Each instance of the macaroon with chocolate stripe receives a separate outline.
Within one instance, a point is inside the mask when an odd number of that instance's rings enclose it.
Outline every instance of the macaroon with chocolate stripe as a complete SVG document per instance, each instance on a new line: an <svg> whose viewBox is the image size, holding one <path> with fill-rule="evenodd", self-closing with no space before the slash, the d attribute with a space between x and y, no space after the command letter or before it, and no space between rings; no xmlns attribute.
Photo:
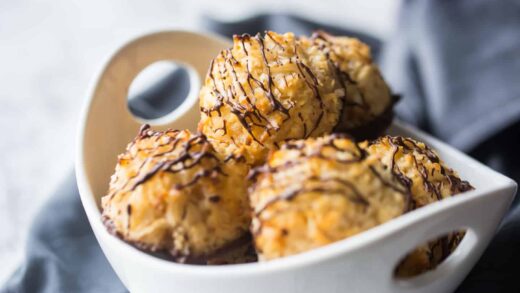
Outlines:
<svg viewBox="0 0 520 293"><path fill-rule="evenodd" d="M111 179L108 194L101 199L102 215L105 224L112 233L143 250L168 255L175 261L203 263L214 254L220 254L230 245L236 247L242 238L247 242L250 218L247 194L247 183L244 179L248 172L249 168L240 157L230 156L223 158L215 154L214 149L203 134L194 134L184 130L153 131L145 124L134 140L127 147L126 151L119 156L115 172Z"/></svg>
<svg viewBox="0 0 520 293"><path fill-rule="evenodd" d="M410 197L407 187L394 177L390 170L383 165L379 160L368 157L363 149L359 148L355 141L343 135L336 134L318 138L290 141L282 145L280 150L275 151L270 154L266 164L251 171L250 178L255 181L250 190L250 200L253 210L252 232L259 257L263 261L296 254L344 239L378 225L405 213L408 209Z"/></svg>
<svg viewBox="0 0 520 293"><path fill-rule="evenodd" d="M234 35L232 48L224 50L212 61L204 84L199 94L201 117L199 127L217 151L224 154L241 154L250 165L259 165L264 162L269 150L278 149L285 140L317 137L334 132L349 133L359 139L375 137L383 132L392 121L395 100L372 59L369 47L355 38L336 37L319 31L311 37L296 37L293 33L279 34L268 31L263 35Z"/></svg>
<svg viewBox="0 0 520 293"><path fill-rule="evenodd" d="M441 200L473 189L470 183L459 178L458 174L446 165L430 147L421 142L409 138L397 136L384 136L375 140L361 143L360 147L366 151L369 158L381 161L392 173L395 178L406 186L411 195L409 209L413 210ZM408 255L402 262L396 272L398 276L403 277L413 276L434 268L439 264L453 251L464 236L463 232L454 232L439 238L419 247Z"/></svg>

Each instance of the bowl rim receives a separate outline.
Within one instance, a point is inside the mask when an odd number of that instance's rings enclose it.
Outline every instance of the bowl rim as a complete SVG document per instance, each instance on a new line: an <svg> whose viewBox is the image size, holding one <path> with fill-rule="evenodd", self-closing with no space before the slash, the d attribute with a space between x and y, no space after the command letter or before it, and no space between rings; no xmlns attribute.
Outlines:
<svg viewBox="0 0 520 293"><path fill-rule="evenodd" d="M448 153L453 157L457 157L481 172L486 174L493 182L487 187L466 192L455 197L451 197L410 212L351 237L299 254L265 262L260 262L220 266L208 266L181 264L159 258L142 251L110 234L102 223L100 211L84 170L84 135L91 102L97 83L113 54L102 65L101 69L91 82L80 116L76 142L75 170L77 183L82 203L90 224L99 243L109 242L111 247L115 247L125 253L128 258L134 258L141 263L146 263L150 267L166 272L188 274L195 276L216 277L226 277L226 278L275 272L307 266L326 261L354 251L368 244L382 240L392 234L422 219L436 215L448 207L461 205L470 200L489 195L493 192L507 190L515 191L517 184L513 180L495 171L456 149L421 131L396 120L393 123L393 127L406 133L428 144L434 149ZM174 30L178 32L197 32L213 38L223 39L222 37L205 32L182 30ZM171 32L171 30L164 30L151 33L156 34ZM124 43L128 44L140 38L138 37Z"/></svg>

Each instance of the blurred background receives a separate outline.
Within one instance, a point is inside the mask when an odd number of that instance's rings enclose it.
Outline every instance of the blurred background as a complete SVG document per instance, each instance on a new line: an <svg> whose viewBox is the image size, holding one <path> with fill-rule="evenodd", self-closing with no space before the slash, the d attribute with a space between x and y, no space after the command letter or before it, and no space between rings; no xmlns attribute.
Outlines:
<svg viewBox="0 0 520 293"><path fill-rule="evenodd" d="M201 18L206 17L232 21L263 12L290 13L323 23L346 27L384 39L392 37L396 24L400 0L338 0L318 1L288 0L241 1L205 0L176 1L156 0L150 1L96 0L86 1L25 0L21 1L0 1L0 124L4 127L0 145L0 251L0 285L22 260L25 241L32 218L47 197L73 169L77 121L90 80L97 72L105 59L127 40L147 32L173 28L202 29Z"/></svg>

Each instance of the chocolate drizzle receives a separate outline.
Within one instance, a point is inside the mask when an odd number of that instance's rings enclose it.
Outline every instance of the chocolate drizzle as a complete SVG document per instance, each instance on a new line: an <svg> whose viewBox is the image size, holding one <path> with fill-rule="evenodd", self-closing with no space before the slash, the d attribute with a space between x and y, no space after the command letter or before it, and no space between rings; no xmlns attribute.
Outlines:
<svg viewBox="0 0 520 293"><path fill-rule="evenodd" d="M326 188L322 186L310 188L301 188L289 191L272 198L261 205L255 210L255 216L259 216L263 211L273 204L280 201L290 201L297 196L306 193L321 193L324 195L340 195L347 196L349 200L364 207L370 206L368 200L363 196L352 182L338 178L322 178L313 176L308 179L307 183L320 183L336 185L340 185L340 187L334 188Z"/></svg>
<svg viewBox="0 0 520 293"><path fill-rule="evenodd" d="M161 173L176 173L198 167L188 176L174 177L170 189L181 190L197 184L203 178L219 179L217 177L228 176L222 169L223 164L232 160L237 162L243 161L244 157L237 155L231 155L222 160L216 156L211 146L203 134L192 134L187 131L176 131L172 130L160 131L151 130L148 125L143 125L135 138L127 147L126 152L119 157L121 164L126 164L125 168L130 168L135 165L134 169L125 169L129 172L119 172L119 176L112 178L110 200L116 194L125 196ZM250 236L246 235L225 245L210 255L202 256L191 255L188 249L184 251L169 251L162 244L131 240L130 234L133 212L133 207L128 200L121 210L115 210L117 216L122 215L126 229L119 230L111 217L110 209L117 208L109 206L103 211L102 220L109 232L141 249L159 256L180 262L216 264L226 262L252 261L256 259L254 254L250 253L252 245ZM217 194L206 197L210 204L218 204L224 199ZM187 210L183 209L181 219L185 219ZM170 234L164 242L173 242ZM231 251L238 248L237 252ZM187 233L182 237L188 237Z"/></svg>
<svg viewBox="0 0 520 293"><path fill-rule="evenodd" d="M277 86L270 68L273 62L279 66L286 62L296 65L297 71L278 75L281 82L288 86L287 76L296 75L301 78L312 92L317 104L317 110L309 122L305 122L301 112L294 113L302 123L303 136L294 138L305 138L315 135L326 114L324 101L320 92L320 83L307 60L306 52L302 48L302 40L297 38L293 43L278 40L272 32L265 31L265 39L260 33L253 36L246 34L233 36L236 46L233 50L229 49L222 51L212 63L208 74L210 91L215 97L216 103L211 107L201 107L201 111L210 117L215 113L221 117L224 106L232 114L255 142L264 146L266 137L271 136L280 129L280 125L275 125L270 115L276 112L283 116L282 123L291 118L290 109L295 106L290 100L284 101L285 107L280 98L280 94L276 93ZM347 73L341 70L336 57L334 52L331 48L332 44L327 36L322 32L317 32L311 40L325 56L329 65L331 74L333 74L343 89L342 106L364 106L355 102L347 101L347 85L356 83ZM252 64L253 53L260 57L261 67L260 73L265 77L262 81L253 75L252 65L258 68L259 64ZM258 110L258 92L262 93L269 103L270 110ZM293 49L292 56L285 61L276 57L276 50L284 52ZM244 57L237 59L233 54L238 55L241 49ZM221 129L225 131L224 126L220 126L214 130ZM219 78L216 78L215 72L219 72ZM263 135L265 130L267 136ZM275 55L274 59L271 55Z"/></svg>
<svg viewBox="0 0 520 293"><path fill-rule="evenodd" d="M221 161L211 150L211 146L203 134L195 134L190 137L180 134L184 132L170 130L164 131L152 131L148 125L143 125L139 131L138 135L126 150L125 160L139 160L138 154L143 152L146 153L145 158L139 165L134 175L127 177L125 183L119 189L115 189L109 194L112 198L116 192L120 192L125 190L132 191L152 178L159 172L174 173L188 170L198 166L202 168L187 182L179 182L172 187L178 190L181 190L195 184L202 178L215 178L219 176L226 176L220 166ZM141 147L142 144L137 141L155 138L154 142L157 143L159 138L163 138L165 142L157 144L152 143L152 147ZM235 156L229 156L225 161L232 160L241 160ZM168 147L166 150L162 151L157 150ZM171 154L170 158L167 157Z"/></svg>
<svg viewBox="0 0 520 293"><path fill-rule="evenodd" d="M349 137L345 134L333 134L328 136L329 140L325 142L316 150L312 152L303 151L306 146L305 141L301 140L290 140L285 142L280 149L285 150L296 150L300 151L297 159L287 161L283 164L275 166L271 166L267 163L251 169L247 178L252 181L256 181L257 177L263 174L274 173L305 163L305 161L312 158L316 158L326 160L333 160L338 163L343 164L349 164L362 161L366 157L366 152L353 142L354 150L351 150L347 148L341 148L336 145L335 140L338 139L343 139ZM351 154L351 158L347 159L329 158L323 153L323 149L327 147L332 148L339 152Z"/></svg>
<svg viewBox="0 0 520 293"><path fill-rule="evenodd" d="M357 85L357 82L351 77L349 73L341 69L340 63L336 60L341 60L344 64L346 61L338 54L333 49L336 45L333 40L333 36L323 31L318 30L313 33L311 39L322 52L326 58L329 65L334 73L336 79L343 89L343 95L341 98L342 104L339 113L338 122L334 129L335 132L350 132L342 126L345 122L352 119L350 115L346 115L348 107L360 107L364 112L368 112L370 110L370 106L367 102L362 91L359 89L359 95L361 99L361 102L357 102L353 99L348 97L348 84ZM354 135L354 137L361 139L367 138L363 136Z"/></svg>
<svg viewBox="0 0 520 293"><path fill-rule="evenodd" d="M402 183L407 188L410 193L413 184L413 180L405 175L396 162L396 156L401 154L410 155L415 168L420 176L424 190L430 194L435 200L442 200L443 196L441 192L441 186L442 182L435 182L429 178L435 174L435 168L431 168L431 172L428 172L428 169L423 161L425 159L432 163L437 165L440 170L440 174L445 178L450 185L450 189L452 195L474 189L467 181L462 180L453 174L453 171L446 168L441 162L439 158L427 145L421 146L411 139L398 136L394 137L386 135L371 142L368 145L383 144L387 143L393 148L391 159L390 168L395 179ZM414 209L418 207L416 201L412 196L409 209ZM424 158L422 160L420 156Z"/></svg>
<svg viewBox="0 0 520 293"><path fill-rule="evenodd" d="M295 55L295 59L294 63L296 64L300 74L308 86L313 92L315 97L319 103L319 107L320 111L312 129L303 138L308 138L318 127L323 117L324 113L324 107L323 100L319 91L319 85L318 80L310 68L306 64L302 62L298 54L298 42L296 42L294 49ZM308 80L307 76L309 75L310 81Z"/></svg>
<svg viewBox="0 0 520 293"><path fill-rule="evenodd" d="M332 67L336 77L345 92L342 98L342 104L338 121L333 130L335 132L348 132L359 140L368 139L374 139L383 133L389 126L393 118L393 107L397 101L396 96L392 96L390 101L381 114L373 115L370 111L370 105L365 98L363 89L358 86L356 91L360 98L359 102L355 101L354 97L348 97L348 84L357 85L357 82L346 71L342 70L337 59L344 63L348 62L342 56L336 53L333 48L341 46L339 44L335 44L333 36L323 31L315 31L311 38L325 55L328 61L330 67ZM354 107L360 108L367 118L364 122L356 126L349 125L353 121L352 117L353 115L349 108Z"/></svg>
<svg viewBox="0 0 520 293"><path fill-rule="evenodd" d="M260 34L257 34L255 37L261 49L260 51L261 53L265 68L267 71L267 81L268 85L266 90L262 83L260 83L262 88L266 94L271 104L272 109L276 111L280 111L289 117L288 109L284 108L280 101L275 98L272 90L273 86L273 82L269 63L267 59L265 49L264 40ZM251 76L251 73L249 72L248 76Z"/></svg>
<svg viewBox="0 0 520 293"><path fill-rule="evenodd" d="M252 169L249 174L248 178L256 183L250 189L255 192L258 188L272 188L269 186L263 187L257 184L262 180L258 176L273 176L283 170L290 169L305 163L312 158L342 164L353 164L362 162L366 157L366 152L362 149L352 140L348 147L340 147L337 142L338 139L347 139L346 135L338 134L334 134L323 139L323 141L317 142L318 148L311 147L307 148L307 142L302 140L288 141L282 146L281 150L297 151L299 156L289 155L292 158L281 164L273 166L268 163L262 166ZM355 182L349 181L343 178L331 177L325 177L319 175L307 177L302 181L302 186L295 189L290 189L267 200L257 205L254 212L256 217L272 205L280 201L290 201L300 195L313 192L317 192L327 195L339 194L344 195L355 204L359 204L365 208L369 206L370 204L366 196L359 191ZM375 178L383 182L383 185L388 186L397 192L403 194L404 199L408 200L410 196L405 188L397 187L398 182L394 183L387 182L370 164L369 169L375 174ZM325 155L325 148L330 148L334 149L334 155L331 157ZM340 153L348 154L348 159L338 159ZM300 177L306 174L294 175ZM258 229L255 234L261 229L261 224Z"/></svg>
<svg viewBox="0 0 520 293"><path fill-rule="evenodd" d="M240 41L243 52L248 57L251 50L256 50L253 41L258 45L267 78L266 85L253 75L250 66L249 58L246 58L245 64L241 64L233 55L230 49L222 51L217 59L222 58L223 62L219 62L219 74L224 78L216 79L213 73L215 69L215 60L212 61L208 75L212 85L211 91L216 97L217 102L213 107L209 108L200 107L202 112L211 117L213 112L217 112L218 116L222 115L222 107L226 104L230 113L234 115L255 142L263 146L263 142L255 135L254 127L258 127L267 131L269 135L278 130L279 126L273 125L269 119L257 108L254 92L259 89L264 93L264 97L269 101L272 111L279 112L286 117L284 121L290 117L289 108L284 107L280 101L275 96L273 89L275 85L272 78L270 65L268 61L265 45L263 37L259 34L253 37L247 34L240 35L242 36L234 35L234 41ZM246 81L250 90L246 90L240 81L240 77L237 71L240 67L245 70ZM276 41L273 36L268 35L270 40L278 47L283 48L282 44ZM227 72L232 80L227 88L224 82ZM240 100L246 101L246 105L239 103ZM248 50L247 44L251 45ZM217 81L220 81L220 87Z"/></svg>

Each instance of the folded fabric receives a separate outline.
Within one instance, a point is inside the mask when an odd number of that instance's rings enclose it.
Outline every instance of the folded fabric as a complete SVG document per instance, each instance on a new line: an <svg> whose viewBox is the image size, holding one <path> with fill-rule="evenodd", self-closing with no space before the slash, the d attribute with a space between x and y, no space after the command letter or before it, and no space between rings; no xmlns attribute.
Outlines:
<svg viewBox="0 0 520 293"><path fill-rule="evenodd" d="M128 292L119 280L103 254L99 245L96 240L81 204L75 178L72 174L69 174L61 186L44 206L36 217L30 231L26 246L25 261L0 290L3 293L26 292L30 293L83 292Z"/></svg>
<svg viewBox="0 0 520 293"><path fill-rule="evenodd" d="M509 143L520 142L519 82L514 81L520 74L518 53L520 49L520 39L513 33L520 29L517 3L505 1L491 5L491 1L410 1L405 3L401 16L399 35L383 49L385 76L404 98L398 107L400 117L418 125L447 141L458 146L507 173L518 177L519 157L507 143L509 135L518 135L509 139ZM70 175L63 185L43 208L32 227L28 241L25 261L4 286L1 292L127 292L111 269L93 235L81 205L74 177ZM515 251L520 243L520 212L515 210L507 218L501 230L481 261L457 292L519 292L515 276L515 267L520 259ZM206 19L207 27L226 36L243 32L254 33L269 29L280 32L292 31L298 34L308 34L315 29L323 29L338 34L354 35L371 45L376 55L381 51L381 44L376 38L286 15L262 15L238 22L226 23ZM147 92L152 96L134 100L133 110L144 115L154 115L157 96L163 90L154 90ZM170 83L181 83L183 74L170 74ZM512 286L507 291L505 285Z"/></svg>
<svg viewBox="0 0 520 293"><path fill-rule="evenodd" d="M466 151L472 150L495 134L519 120L520 116L520 83L517 78L520 71L520 40L519 36L520 22L520 1L507 0L503 1L470 0L448 1L410 1L405 2L400 13L398 29L395 38L388 43L382 58L385 75L394 90L403 94L403 101L397 106L400 117L419 126L452 145Z"/></svg>
<svg viewBox="0 0 520 293"><path fill-rule="evenodd" d="M397 34L384 48L381 58L384 74L394 90L402 94L402 100L397 106L399 117L420 127L447 142L469 153L486 164L518 181L520 177L520 154L517 147L520 143L520 58L520 1L486 1L482 0L444 1L405 1L400 14ZM517 265L520 261L520 207L515 204L503 222L499 231L481 259L460 287L457 292L520 292L520 283L517 279L518 271Z"/></svg>

